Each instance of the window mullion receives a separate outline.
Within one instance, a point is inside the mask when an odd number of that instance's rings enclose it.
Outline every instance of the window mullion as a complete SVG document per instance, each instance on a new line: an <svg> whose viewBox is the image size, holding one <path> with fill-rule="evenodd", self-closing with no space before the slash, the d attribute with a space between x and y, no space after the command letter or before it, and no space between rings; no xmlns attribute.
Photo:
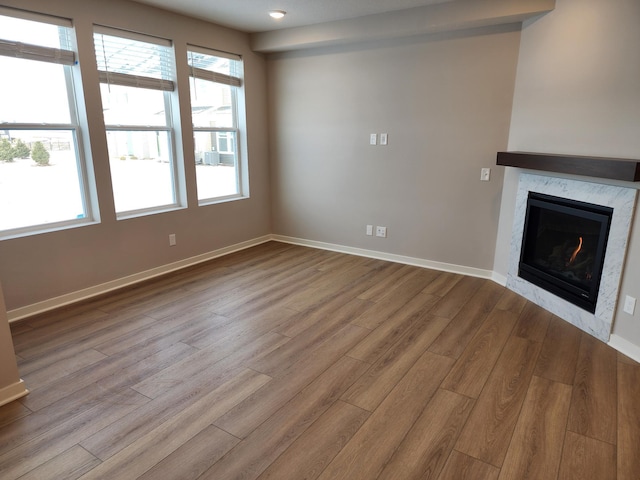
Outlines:
<svg viewBox="0 0 640 480"><path fill-rule="evenodd" d="M193 127L194 132L195 131L206 132L223 132L221 133L228 132L237 133L239 129L232 127Z"/></svg>
<svg viewBox="0 0 640 480"><path fill-rule="evenodd" d="M164 126L143 126L121 125L106 125L106 131L138 131L145 132L143 131L152 132L156 131L167 132L171 132L172 128Z"/></svg>

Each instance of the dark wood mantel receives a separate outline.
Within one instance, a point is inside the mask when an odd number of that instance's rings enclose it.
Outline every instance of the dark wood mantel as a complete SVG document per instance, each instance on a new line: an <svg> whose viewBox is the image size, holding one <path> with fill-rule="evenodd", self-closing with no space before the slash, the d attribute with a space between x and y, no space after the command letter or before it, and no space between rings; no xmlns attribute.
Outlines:
<svg viewBox="0 0 640 480"><path fill-rule="evenodd" d="M615 158L552 154L521 152L498 152L496 165L509 166L542 171L586 176L634 182L640 181L640 161L636 160Z"/></svg>

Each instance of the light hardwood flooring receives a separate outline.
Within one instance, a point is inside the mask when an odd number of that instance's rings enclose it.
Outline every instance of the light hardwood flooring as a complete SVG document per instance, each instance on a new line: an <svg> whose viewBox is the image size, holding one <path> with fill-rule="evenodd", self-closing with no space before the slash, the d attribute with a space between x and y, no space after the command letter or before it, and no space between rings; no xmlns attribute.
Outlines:
<svg viewBox="0 0 640 480"><path fill-rule="evenodd" d="M13 479L189 479L370 480L376 479L491 480L640 480L640 366L599 341L491 281L342 254L270 242L148 283L11 325L21 374L32 393L23 399L0 408L0 479Z"/></svg>

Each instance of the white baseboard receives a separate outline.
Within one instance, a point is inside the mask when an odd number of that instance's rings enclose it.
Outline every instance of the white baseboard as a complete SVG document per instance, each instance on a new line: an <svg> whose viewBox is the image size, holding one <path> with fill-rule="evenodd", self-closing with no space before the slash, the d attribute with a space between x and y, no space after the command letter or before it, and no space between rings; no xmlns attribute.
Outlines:
<svg viewBox="0 0 640 480"><path fill-rule="evenodd" d="M507 278L493 271L399 255L329 243L279 235L266 235L261 237L236 244L200 255L158 267L132 275L33 304L6 312L10 323L21 319L81 301L182 269L191 266L270 241L274 241L349 254L459 274L488 279L505 287ZM609 342L611 347L640 363L640 347L612 333ZM0 406L6 396L6 403L26 395L28 391L21 380L20 383L0 390Z"/></svg>
<svg viewBox="0 0 640 480"><path fill-rule="evenodd" d="M494 272L492 272L492 274L491 279L496 283L504 287L506 287L507 279L507 277L501 274Z"/></svg>
<svg viewBox="0 0 640 480"><path fill-rule="evenodd" d="M489 279L493 279L493 271L459 265L433 261L417 258L358 248L309 240L298 238L279 235L272 235L272 239L280 242L332 251L399 263L464 275Z"/></svg>
<svg viewBox="0 0 640 480"><path fill-rule="evenodd" d="M506 286L507 280L505 276L493 271L479 269L458 265L432 261L422 259L351 247L297 238L278 235L272 235L272 239L281 242L350 254L416 266L465 275L489 279L502 286ZM612 334L609 341L609 346L622 353L634 360L640 362L640 347L616 335Z"/></svg>
<svg viewBox="0 0 640 480"><path fill-rule="evenodd" d="M261 237L229 246L207 253L175 262L101 284L8 311L7 315L10 323L38 314L95 297L121 288L129 286L169 273L273 240L280 242L350 254L448 272L489 279L493 279L493 271L399 255L297 238L278 235L266 235Z"/></svg>
<svg viewBox="0 0 640 480"><path fill-rule="evenodd" d="M9 385L0 389L0 406L7 404L22 397L26 396L30 392L26 388L23 380L20 380L19 382Z"/></svg>
<svg viewBox="0 0 640 480"><path fill-rule="evenodd" d="M612 333L610 336L608 345L623 354L639 363L640 361L640 346L636 345L621 337Z"/></svg>
<svg viewBox="0 0 640 480"><path fill-rule="evenodd" d="M175 271L204 262L272 240L271 234L236 244L203 254L185 259L101 284L25 306L6 312L10 323L31 316L85 300L128 286L148 280Z"/></svg>

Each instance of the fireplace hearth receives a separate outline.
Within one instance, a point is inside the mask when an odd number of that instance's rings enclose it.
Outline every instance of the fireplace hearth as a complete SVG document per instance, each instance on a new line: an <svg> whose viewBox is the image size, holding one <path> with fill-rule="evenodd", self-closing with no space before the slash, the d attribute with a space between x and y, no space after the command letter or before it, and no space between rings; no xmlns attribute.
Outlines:
<svg viewBox="0 0 640 480"><path fill-rule="evenodd" d="M591 313L595 312L609 231L613 212L613 208L533 192L529 192L526 211L521 253L518 272L520 277L554 294Z"/></svg>

